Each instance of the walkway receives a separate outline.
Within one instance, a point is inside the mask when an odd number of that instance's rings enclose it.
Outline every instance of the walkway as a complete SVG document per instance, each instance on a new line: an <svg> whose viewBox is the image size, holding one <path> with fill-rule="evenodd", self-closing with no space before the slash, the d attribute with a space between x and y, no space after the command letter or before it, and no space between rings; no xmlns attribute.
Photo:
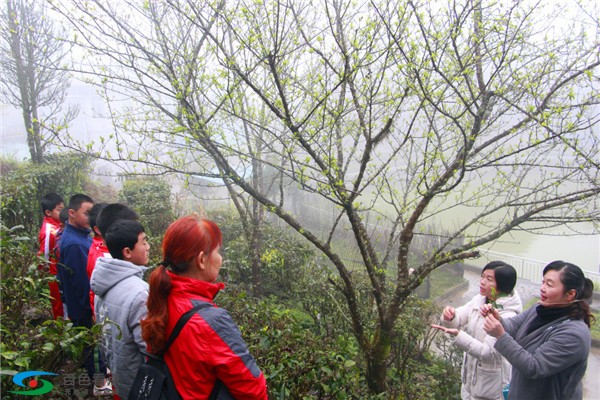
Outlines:
<svg viewBox="0 0 600 400"><path fill-rule="evenodd" d="M600 381L598 377L600 377L600 348L593 346L588 359L588 366L584 380L584 395L583 400L600 400ZM445 305L451 305L455 307L459 307L467 302L477 294L479 293L479 273L465 268L464 278L469 282L468 288L457 292L445 300ZM540 285L524 279L519 279L516 286L516 289L521 297L523 304L525 305L534 298L539 298L539 289ZM595 322L600 324L600 321Z"/></svg>

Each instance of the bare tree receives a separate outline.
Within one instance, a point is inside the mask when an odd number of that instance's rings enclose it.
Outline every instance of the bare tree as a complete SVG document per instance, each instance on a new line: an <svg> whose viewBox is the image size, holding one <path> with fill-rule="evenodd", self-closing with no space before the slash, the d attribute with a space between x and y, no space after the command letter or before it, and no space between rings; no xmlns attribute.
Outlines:
<svg viewBox="0 0 600 400"><path fill-rule="evenodd" d="M1 16L2 31L0 63L2 68L1 89L2 96L6 101L22 111L27 136L27 140L32 162L42 163L46 144L49 137L42 132L47 129L57 132L64 128L66 124L77 116L77 107L70 107L65 112L61 111L69 86L69 74L65 67L65 61L71 48L64 39L64 32L57 29L53 21L48 18L45 8L45 3L31 0L7 0Z"/></svg>
<svg viewBox="0 0 600 400"><path fill-rule="evenodd" d="M107 159L135 161L158 170L220 178L300 233L331 261L340 278L331 282L345 296L349 320L365 361L365 373L372 392L385 392L391 337L406 299L427 275L441 265L477 256L477 248L513 230L537 230L577 222L599 222L599 172L598 103L599 36L584 29L587 16L578 14L569 25L547 22L564 13L517 1L507 5L475 0L440 2L389 1L261 1L203 2L176 0L148 6L74 0L77 11L57 5L78 31L81 46L97 57L81 71L101 78L99 82L111 91L117 90L137 101L135 108L115 117L120 123L111 139L117 146L117 154L105 152L102 146L91 145L96 155ZM333 215L317 230L292 209L298 188L312 204L327 204ZM419 237L441 222L453 227L423 251L416 246ZM251 179L255 161L276 172L268 182ZM357 284L362 271L370 284L368 297L363 295ZM375 230L366 222L375 212L387 230ZM347 258L348 249L356 249L360 264ZM337 239L343 231L351 232L351 241ZM64 137L64 145L77 146Z"/></svg>

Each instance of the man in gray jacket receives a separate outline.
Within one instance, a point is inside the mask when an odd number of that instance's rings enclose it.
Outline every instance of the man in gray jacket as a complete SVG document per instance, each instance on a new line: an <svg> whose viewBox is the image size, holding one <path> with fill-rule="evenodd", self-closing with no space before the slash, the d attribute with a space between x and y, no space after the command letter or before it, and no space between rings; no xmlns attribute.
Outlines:
<svg viewBox="0 0 600 400"><path fill-rule="evenodd" d="M112 258L101 257L97 261L90 283L91 288L96 295L95 300L96 323L103 325L103 346L112 375L114 388L121 399L127 399L130 389L139 367L145 360L141 351L146 351L146 344L142 338L140 322L147 314L146 302L148 297L148 285L143 279L149 257L149 246L144 229L138 221L118 220L111 225L104 238Z"/></svg>

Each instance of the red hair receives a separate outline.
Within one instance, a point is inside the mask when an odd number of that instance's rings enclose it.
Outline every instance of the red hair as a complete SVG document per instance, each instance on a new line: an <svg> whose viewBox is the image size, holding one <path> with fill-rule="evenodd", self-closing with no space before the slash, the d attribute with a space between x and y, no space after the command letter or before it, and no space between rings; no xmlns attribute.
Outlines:
<svg viewBox="0 0 600 400"><path fill-rule="evenodd" d="M171 288L171 279L165 268L169 268L175 275L187 271L193 260L202 252L209 255L222 244L222 234L219 228L213 221L202 219L194 214L179 219L172 223L166 230L162 244L163 260L157 269L152 272L149 281L149 295L147 303L148 313L146 318L141 321L142 336L153 353L161 353L166 342L166 330L168 322L168 310L167 301Z"/></svg>

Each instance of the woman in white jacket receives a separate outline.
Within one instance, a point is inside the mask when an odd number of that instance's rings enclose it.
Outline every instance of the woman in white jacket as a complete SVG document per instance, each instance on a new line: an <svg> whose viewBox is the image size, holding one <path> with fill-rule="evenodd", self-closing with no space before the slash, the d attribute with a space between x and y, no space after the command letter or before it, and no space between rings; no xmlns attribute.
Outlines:
<svg viewBox="0 0 600 400"><path fill-rule="evenodd" d="M466 304L456 309L450 306L445 307L442 316L442 325L431 325L455 337L454 344L465 352L461 373L462 377L461 396L462 400L495 400L502 399L502 389L509 382L511 374L511 366L494 348L495 338L487 334L483 328L485 319L480 313L481 306L490 303L497 309L503 318L509 318L516 315L522 311L522 304L519 295L513 291L517 278L516 270L511 266L501 261L489 262L483 269L480 280L480 293Z"/></svg>

